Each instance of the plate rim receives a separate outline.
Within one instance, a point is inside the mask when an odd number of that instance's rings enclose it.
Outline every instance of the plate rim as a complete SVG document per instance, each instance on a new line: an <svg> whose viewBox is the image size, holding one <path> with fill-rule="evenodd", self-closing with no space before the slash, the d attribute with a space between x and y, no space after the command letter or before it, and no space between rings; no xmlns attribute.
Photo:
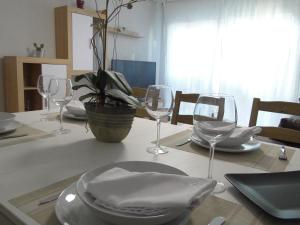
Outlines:
<svg viewBox="0 0 300 225"><path fill-rule="evenodd" d="M246 144L251 145L249 142L253 142L253 140L249 140L248 142L241 145L238 148L234 147L226 147L216 146L215 149L217 151L231 153L243 153L255 151L259 150L261 146L261 142L255 139L254 138L255 142L252 146L254 147L247 149L249 150L242 149L241 147ZM194 135L195 134L191 134L190 138L192 142L202 147L209 149L209 146L200 140L197 139ZM234 149L236 150L231 150Z"/></svg>
<svg viewBox="0 0 300 225"><path fill-rule="evenodd" d="M300 214L299 212L299 216L298 217L292 216L293 217L289 216L282 215L282 214L281 210L276 208L277 207L272 206L272 208L268 207L268 205L263 201L255 196L253 192L246 189L245 187L248 187L248 185L244 185L244 186L234 177L237 176L256 176L254 177L261 176L266 176L270 175L270 173L228 173L223 176L240 192L248 199L257 206L269 214L277 218L282 219L300 219ZM286 171L284 172L277 172L271 173L271 174L275 175L275 176L280 174L281 175L284 173L300 173L300 171ZM300 212L300 209L298 211Z"/></svg>
<svg viewBox="0 0 300 225"><path fill-rule="evenodd" d="M9 123L12 123L16 126L8 129L2 128L4 129L0 129L0 135L6 134L10 132L12 132L19 128L21 125L21 123L17 121L13 120Z"/></svg>

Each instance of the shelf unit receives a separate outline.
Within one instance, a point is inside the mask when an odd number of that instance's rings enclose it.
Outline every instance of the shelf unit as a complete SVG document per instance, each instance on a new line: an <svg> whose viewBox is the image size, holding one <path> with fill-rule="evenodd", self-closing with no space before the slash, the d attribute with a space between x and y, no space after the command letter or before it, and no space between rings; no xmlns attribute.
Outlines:
<svg viewBox="0 0 300 225"><path fill-rule="evenodd" d="M39 110L43 108L43 102L42 97L38 94L36 86L39 75L44 74L52 75L66 78L67 76L68 61L62 59L40 58L26 57L10 56L6 56L3 61L4 77L4 81L5 101L6 111L11 112L18 112L35 110Z"/></svg>

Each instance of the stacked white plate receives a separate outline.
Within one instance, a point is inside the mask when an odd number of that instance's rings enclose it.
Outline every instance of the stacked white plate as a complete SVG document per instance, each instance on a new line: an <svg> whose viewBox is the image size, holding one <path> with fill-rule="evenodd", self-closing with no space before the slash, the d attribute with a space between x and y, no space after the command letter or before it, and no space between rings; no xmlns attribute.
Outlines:
<svg viewBox="0 0 300 225"><path fill-rule="evenodd" d="M188 175L178 169L162 164L150 162L138 161L127 161L107 165L88 172L83 175L76 184L69 187L62 193L57 202L56 209L57 218L59 219L62 224L77 225L84 221L85 222L80 224L98 225L106 224L129 225L137 224L144 225L184 225L188 220L191 211L188 209L173 210L172 212L148 216L117 212L100 206L94 203L94 199L91 195L87 193L83 184L92 180L97 176L102 173L116 167L124 169L131 172L156 172L160 173L182 175L186 176Z"/></svg>
<svg viewBox="0 0 300 225"><path fill-rule="evenodd" d="M0 112L0 134L3 134L14 131L15 130L19 127L20 124L14 120L15 116L14 114L4 112Z"/></svg>
<svg viewBox="0 0 300 225"><path fill-rule="evenodd" d="M99 215L88 207L82 201L78 196L76 189L76 184L74 183L69 187L62 192L58 199L55 209L56 215L61 224L64 225L68 224L69 225L111 225L113 224L105 222ZM190 212L185 212L187 213L183 213L178 217L176 219L162 225L185 225L189 219ZM137 223L133 223L130 225L139 224Z"/></svg>
<svg viewBox="0 0 300 225"><path fill-rule="evenodd" d="M230 147L224 146L218 146L218 144L215 148L216 151L232 153L243 153L260 150L261 144L258 140L252 139L254 140L249 140L242 144L235 146ZM198 137L197 135L193 134L191 137L191 141L197 145L209 149L209 147L210 147L208 142Z"/></svg>

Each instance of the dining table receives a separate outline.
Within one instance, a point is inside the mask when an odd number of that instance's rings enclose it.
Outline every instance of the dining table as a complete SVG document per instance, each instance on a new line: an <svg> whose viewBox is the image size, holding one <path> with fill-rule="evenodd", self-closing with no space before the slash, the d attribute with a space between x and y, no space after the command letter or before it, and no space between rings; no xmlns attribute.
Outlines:
<svg viewBox="0 0 300 225"><path fill-rule="evenodd" d="M15 120L25 127L32 129L37 133L30 138L30 134L19 138L11 138L11 140L0 140L0 225L44 225L24 210L17 201L34 192L69 178L79 176L85 172L111 163L126 161L147 161L165 164L179 169L190 176L206 178L208 169L208 156L204 154L198 154L168 146L168 154L156 155L150 154L146 151L147 147L154 145L156 138L156 121L135 117L130 131L127 137L119 143L104 143L96 140L85 121L79 121L64 119L64 128L71 129L71 133L60 135L54 135L53 131L60 127L55 112L48 121L42 121L41 111L17 112ZM213 178L223 182L227 187L226 191L214 196L219 201L226 201L222 210L230 210L231 206L236 206L237 211L242 209L247 211L248 216L244 217L242 211L238 216L236 212L227 212L226 224L264 224L269 225L270 221L274 221L279 224L289 224L268 215L245 197L224 177L225 174L240 173L264 173L271 172L255 166L251 166L232 160L225 160L216 154L213 169ZM162 139L192 130L192 125L185 124L173 125L166 122L161 124L161 134ZM288 148L294 153L278 172L300 170L300 149L294 148ZM220 216L214 205L208 205L205 210L211 210L211 216ZM266 146L271 146L274 151L279 154L281 145L269 143L262 143ZM200 217L197 222L191 220L188 224L202 225ZM239 157L248 157L246 153L239 153ZM300 224L298 221L290 224ZM178 142L183 141L178 138ZM280 164L282 162L276 158ZM258 222L253 223L254 219ZM52 225L50 222L45 224Z"/></svg>

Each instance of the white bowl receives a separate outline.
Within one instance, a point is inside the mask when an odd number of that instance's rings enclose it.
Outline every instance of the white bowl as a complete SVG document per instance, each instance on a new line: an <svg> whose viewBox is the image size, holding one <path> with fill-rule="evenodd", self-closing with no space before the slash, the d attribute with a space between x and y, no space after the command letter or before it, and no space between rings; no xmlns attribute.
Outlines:
<svg viewBox="0 0 300 225"><path fill-rule="evenodd" d="M146 225L160 225L168 222L178 217L182 213L184 209L180 209L174 210L173 209L171 213L152 216L141 216L129 214L125 214L117 212L112 211L103 207L94 204L94 198L86 192L83 184L90 181L100 174L112 168L117 167L125 169L129 171L142 172L155 172L171 174L184 175L188 175L177 168L158 163L141 161L127 161L110 164L96 169L83 174L77 183L76 190L80 199L90 208L94 211L105 221L109 222L113 224L124 225L131 225L135 224Z"/></svg>

